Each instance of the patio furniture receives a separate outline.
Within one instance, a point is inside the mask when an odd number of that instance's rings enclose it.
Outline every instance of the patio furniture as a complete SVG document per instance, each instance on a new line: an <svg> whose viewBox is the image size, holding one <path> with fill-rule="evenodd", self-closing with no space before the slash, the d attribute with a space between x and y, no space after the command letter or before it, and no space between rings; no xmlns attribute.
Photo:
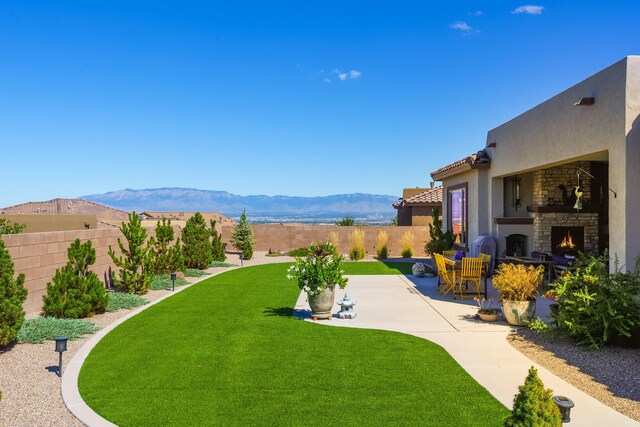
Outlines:
<svg viewBox="0 0 640 427"><path fill-rule="evenodd" d="M444 250L442 254L442 256L447 257L454 257L457 252L457 250Z"/></svg>
<svg viewBox="0 0 640 427"><path fill-rule="evenodd" d="M467 285L470 283L474 286L479 298L481 294L481 283L483 271L483 262L482 258L473 258L467 257L462 259L461 266L461 270L457 279L461 298L463 301L462 286L463 284Z"/></svg>
<svg viewBox="0 0 640 427"><path fill-rule="evenodd" d="M462 260L455 260L453 256L445 257L444 259L454 264L454 269L457 273L459 275L462 268ZM485 299L488 298L488 274L484 274L484 295ZM491 265L487 263L487 261L482 260L482 265L483 271L488 271L488 266Z"/></svg>
<svg viewBox="0 0 640 427"><path fill-rule="evenodd" d="M452 261L445 258L439 254L434 254L438 273L438 292L445 297L450 291L453 291L455 296L456 277L455 262Z"/></svg>

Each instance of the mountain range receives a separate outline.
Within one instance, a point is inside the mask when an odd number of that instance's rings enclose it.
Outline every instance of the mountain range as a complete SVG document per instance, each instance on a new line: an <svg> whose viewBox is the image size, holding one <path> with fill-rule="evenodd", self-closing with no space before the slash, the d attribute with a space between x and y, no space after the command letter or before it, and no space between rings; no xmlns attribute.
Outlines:
<svg viewBox="0 0 640 427"><path fill-rule="evenodd" d="M155 189L127 189L99 194L81 196L81 198L128 211L200 211L204 212L215 211L231 217L238 217L245 208L250 217L261 217L332 218L346 216L352 216L358 218L392 218L395 214L395 210L391 205L399 199L395 196L358 193L311 197L251 195L247 196L236 195L225 191L217 191L186 188L159 188Z"/></svg>

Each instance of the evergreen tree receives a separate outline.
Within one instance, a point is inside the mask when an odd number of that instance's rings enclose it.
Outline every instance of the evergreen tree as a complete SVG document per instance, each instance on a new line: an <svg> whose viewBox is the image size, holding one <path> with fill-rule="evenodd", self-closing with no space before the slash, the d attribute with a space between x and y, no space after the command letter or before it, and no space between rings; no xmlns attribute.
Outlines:
<svg viewBox="0 0 640 427"><path fill-rule="evenodd" d="M545 389L544 385L538 376L535 368L531 367L523 385L519 387L519 392L515 397L511 415L505 419L504 427L536 427L541 426L558 427L562 426L561 414L557 406L552 399L552 391L549 389Z"/></svg>
<svg viewBox="0 0 640 427"><path fill-rule="evenodd" d="M154 274L160 275L180 271L185 272L184 257L180 237L173 243L175 236L174 230L170 219L163 218L162 222L158 221L155 230L155 236L150 237L149 241L150 255L151 259L150 268Z"/></svg>
<svg viewBox="0 0 640 427"><path fill-rule="evenodd" d="M253 249L255 242L252 229L248 222L246 214L246 210L244 210L240 218L240 222L235 226L231 237L231 241L236 248L242 252L245 260L251 259L253 255Z"/></svg>
<svg viewBox="0 0 640 427"><path fill-rule="evenodd" d="M209 223L211 224L212 246L212 256L214 261L224 262L226 259L225 248L223 243L221 234L218 233L215 227L217 221L213 220Z"/></svg>
<svg viewBox="0 0 640 427"><path fill-rule="evenodd" d="M83 244L77 238L68 249L68 262L64 267L57 269L52 282L47 283L47 293L43 298L44 305L43 309L44 315L62 318L82 318L104 312L108 304L109 299L104 286L95 273L89 270L90 266L94 264L96 259L96 252L90 240Z"/></svg>
<svg viewBox="0 0 640 427"><path fill-rule="evenodd" d="M4 219L0 219L0 235L7 234L19 234L26 228L26 224L12 223L6 219L2 218Z"/></svg>
<svg viewBox="0 0 640 427"><path fill-rule="evenodd" d="M443 232L443 223L440 217L440 213L438 208L433 208L432 214L433 222L429 226L430 239L426 244L424 249L426 254L441 254L445 250L449 250L453 248L456 238L455 234L451 231Z"/></svg>
<svg viewBox="0 0 640 427"><path fill-rule="evenodd" d="M211 264L213 256L209 239L211 234L202 215L198 211L196 214L187 221L185 227L182 231L183 249L185 259L185 263L188 268L205 269Z"/></svg>
<svg viewBox="0 0 640 427"><path fill-rule="evenodd" d="M5 248L4 241L0 238L0 346L9 344L14 340L24 320L25 313L22 305L26 299L27 295L27 291L24 285L24 274L20 274L17 278L14 278L14 265L8 252Z"/></svg>
<svg viewBox="0 0 640 427"><path fill-rule="evenodd" d="M130 293L143 294L147 292L152 279L153 274L149 267L150 262L149 257L149 247L144 245L146 240L147 234L137 214L134 211L129 217L129 223L122 223L121 230L127 242L127 248L118 237L118 245L123 256L117 257L111 246L109 248L109 254L116 266L120 268L118 276L114 281L116 286L124 292Z"/></svg>

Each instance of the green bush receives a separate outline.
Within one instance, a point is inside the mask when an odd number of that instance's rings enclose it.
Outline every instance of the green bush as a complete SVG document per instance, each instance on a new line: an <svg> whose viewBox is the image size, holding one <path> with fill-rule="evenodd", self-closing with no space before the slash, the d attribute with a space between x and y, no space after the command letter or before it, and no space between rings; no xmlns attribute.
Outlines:
<svg viewBox="0 0 640 427"><path fill-rule="evenodd" d="M386 246L384 246L380 248L377 248L377 255L379 259L387 259L388 257L388 247Z"/></svg>
<svg viewBox="0 0 640 427"><path fill-rule="evenodd" d="M43 311L46 316L75 319L88 317L105 311L108 303L108 297L104 285L97 276L90 268L96 261L96 252L90 240L82 244L80 239L76 239L67 250L68 262L64 267L56 269L52 282L47 283L47 293L43 297Z"/></svg>
<svg viewBox="0 0 640 427"><path fill-rule="evenodd" d="M155 290L162 290L172 288L173 284L170 277L170 274L163 274L154 276L150 285L150 289ZM175 282L175 287L182 286L191 283L183 278L177 278Z"/></svg>
<svg viewBox="0 0 640 427"><path fill-rule="evenodd" d="M109 303L107 307L107 312L113 312L117 311L121 309L129 309L137 307L149 303L149 300L138 295L129 293L121 292L110 292L109 295Z"/></svg>
<svg viewBox="0 0 640 427"><path fill-rule="evenodd" d="M183 246L186 267L200 269L207 268L209 264L213 261L213 257L211 247L209 240L211 233L207 227L204 219L200 213L196 211L195 215L188 220L182 232Z"/></svg>
<svg viewBox="0 0 640 427"><path fill-rule="evenodd" d="M455 244L456 236L452 231L443 232L443 224L438 207L432 209L433 222L429 226L429 231L430 239L426 244L424 249L426 254L441 254L445 250L451 250Z"/></svg>
<svg viewBox="0 0 640 427"><path fill-rule="evenodd" d="M337 225L340 226L352 226L356 225L354 217L348 216L346 217L344 217L334 223Z"/></svg>
<svg viewBox="0 0 640 427"><path fill-rule="evenodd" d="M363 259L366 257L366 252L364 248L359 246L354 246L350 251L349 255L351 260L356 261Z"/></svg>
<svg viewBox="0 0 640 427"><path fill-rule="evenodd" d="M557 406L552 399L552 391L549 389L545 389L544 385L538 376L535 368L531 367L523 385L519 387L519 393L515 396L511 415L505 419L504 427L537 427L541 426L550 427L558 427L562 426L561 414Z"/></svg>
<svg viewBox="0 0 640 427"><path fill-rule="evenodd" d="M411 258L413 255L413 251L411 247L406 247L402 250L401 254L403 258Z"/></svg>
<svg viewBox="0 0 640 427"><path fill-rule="evenodd" d="M149 247L144 245L147 235L146 231L143 227L138 215L134 211L129 217L129 222L122 224L120 229L127 241L126 247L118 237L118 245L123 256L117 257L111 246L109 246L109 254L116 266L120 268L118 276L114 280L115 284L121 291L129 293L143 294L147 292L149 286L153 276L150 266Z"/></svg>
<svg viewBox="0 0 640 427"><path fill-rule="evenodd" d="M0 235L7 234L20 234L26 228L26 224L11 223L9 220L2 218L4 219L0 219Z"/></svg>
<svg viewBox="0 0 640 427"><path fill-rule="evenodd" d="M25 275L21 274L14 278L14 265L2 239L0 239L0 346L9 344L14 340L23 323L25 314L23 308L23 304L27 296L27 291L24 285Z"/></svg>
<svg viewBox="0 0 640 427"><path fill-rule="evenodd" d="M212 240L211 244L212 254L213 261L224 262L226 259L225 249L221 234L217 232L215 227L217 222L212 220L210 223L211 225L211 230Z"/></svg>
<svg viewBox="0 0 640 427"><path fill-rule="evenodd" d="M94 333L101 328L96 326L90 321L82 319L63 319L52 317L38 317L31 319L25 320L18 334L17 339L19 343L41 343L47 340L52 340L58 336L65 336L72 340L76 340L81 338L85 335Z"/></svg>
<svg viewBox="0 0 640 427"><path fill-rule="evenodd" d="M301 248L297 248L292 250L288 252L288 255L292 257L304 257L308 255L309 253L309 248L307 247L303 247Z"/></svg>
<svg viewBox="0 0 640 427"><path fill-rule="evenodd" d="M175 234L170 219L163 218L162 222L158 220L155 231L155 236L149 238L150 270L156 275L158 275L180 271L184 273L185 267L184 256L180 239L179 237L173 245Z"/></svg>
<svg viewBox="0 0 640 427"><path fill-rule="evenodd" d="M616 259L615 272L607 274L608 255L600 257L580 257L576 264L577 270L563 274L557 282L552 284L552 293L560 305L560 309L551 314L559 328L563 329L580 344L598 348L613 341L618 341L631 337L632 332L640 326L640 302L638 298L640 291L640 264L636 263L635 272L621 272Z"/></svg>
<svg viewBox="0 0 640 427"><path fill-rule="evenodd" d="M253 250L255 243L252 229L248 222L246 211L243 211L239 222L234 229L231 237L231 241L236 249L240 250L244 256L244 260L250 260L253 256Z"/></svg>

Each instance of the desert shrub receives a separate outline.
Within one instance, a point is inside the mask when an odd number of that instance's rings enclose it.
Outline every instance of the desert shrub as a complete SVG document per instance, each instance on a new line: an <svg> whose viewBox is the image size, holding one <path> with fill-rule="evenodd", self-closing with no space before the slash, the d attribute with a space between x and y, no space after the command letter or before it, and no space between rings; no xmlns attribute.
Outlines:
<svg viewBox="0 0 640 427"><path fill-rule="evenodd" d="M409 231L405 231L401 237L401 254L403 258L412 258L413 254L414 235Z"/></svg>
<svg viewBox="0 0 640 427"><path fill-rule="evenodd" d="M152 280L150 285L150 289L155 290L162 290L171 288L173 284L171 280L170 274L166 273L161 275L155 275ZM175 282L175 287L182 286L191 283L183 278L177 278Z"/></svg>
<svg viewBox="0 0 640 427"><path fill-rule="evenodd" d="M212 243L211 241L212 257L213 261L224 262L226 259L225 249L221 234L217 232L216 227L216 221L212 220L210 223L211 227Z"/></svg>
<svg viewBox="0 0 640 427"><path fill-rule="evenodd" d="M179 237L174 244L175 232L170 219L164 218L156 223L155 236L150 237L149 242L150 266L150 270L156 275L180 271L184 271L185 267L184 262L184 256L180 239Z"/></svg>
<svg viewBox="0 0 640 427"><path fill-rule="evenodd" d="M355 222L355 218L350 216L346 216L348 217L344 217L334 223L337 225L340 226L352 226L356 225Z"/></svg>
<svg viewBox="0 0 640 427"><path fill-rule="evenodd" d="M531 367L525 380L524 385L519 386L519 393L515 396L511 415L505 419L504 427L537 427L541 426L556 427L560 427L562 424L561 414L557 406L552 399L552 391L549 389L545 389L544 385L538 376L537 371L534 367Z"/></svg>
<svg viewBox="0 0 640 427"><path fill-rule="evenodd" d="M211 274L204 270L196 269L186 269L185 273L185 277L201 277L206 276Z"/></svg>
<svg viewBox="0 0 640 427"><path fill-rule="evenodd" d="M68 261L65 266L56 270L52 282L47 283L47 293L43 297L43 311L46 316L75 319L87 317L105 311L108 303L108 297L104 285L97 275L89 269L96 262L96 252L90 240L82 244L80 239L76 239L67 250Z"/></svg>
<svg viewBox="0 0 640 427"><path fill-rule="evenodd" d="M218 267L234 267L238 265L234 264L223 262L218 261L214 261L208 266L213 268Z"/></svg>
<svg viewBox="0 0 640 427"><path fill-rule="evenodd" d="M200 269L207 268L209 264L213 261L213 257L211 247L209 240L211 233L207 227L203 216L197 211L195 215L188 219L186 225L182 231L183 249L186 267Z"/></svg>
<svg viewBox="0 0 640 427"><path fill-rule="evenodd" d="M366 252L364 247L365 243L365 232L360 229L355 229L349 236L349 240L351 244L351 249L349 253L351 260L357 261L365 258Z"/></svg>
<svg viewBox="0 0 640 427"><path fill-rule="evenodd" d="M552 292L560 305L560 309L551 314L559 328L563 329L580 344L598 348L613 341L619 341L631 337L633 331L640 326L640 302L638 298L640 291L640 264L636 263L635 272L622 272L616 259L614 273L607 273L608 255L600 257L580 257L576 264L577 270L565 274L555 283L551 284Z"/></svg>
<svg viewBox="0 0 640 427"><path fill-rule="evenodd" d="M14 278L14 265L2 239L0 239L0 346L9 344L14 340L24 321L25 313L23 309L23 304L27 297L27 291L24 285L25 275L21 274Z"/></svg>
<svg viewBox="0 0 640 427"><path fill-rule="evenodd" d="M384 231L380 231L378 234L377 241L376 252L379 259L384 259L388 258L388 234Z"/></svg>
<svg viewBox="0 0 640 427"><path fill-rule="evenodd" d="M305 247L301 248L297 248L292 250L288 252L288 255L292 257L303 257L307 256L309 252L309 248Z"/></svg>
<svg viewBox="0 0 640 427"><path fill-rule="evenodd" d="M109 303L107 307L107 312L113 312L117 311L121 309L129 309L137 307L149 303L149 300L138 295L129 293L121 292L110 292L109 295Z"/></svg>
<svg viewBox="0 0 640 427"><path fill-rule="evenodd" d="M118 237L118 245L123 256L117 256L110 245L109 248L109 254L115 265L119 267L119 271L114 281L115 285L123 292L141 294L146 293L152 278L153 274L149 267L150 266L149 247L144 245L147 235L146 231L142 226L139 216L134 211L129 217L129 223L122 223L120 230L128 243L126 247Z"/></svg>
<svg viewBox="0 0 640 427"><path fill-rule="evenodd" d="M17 338L18 342L25 343L41 343L47 340L52 340L58 336L65 336L72 340L77 340L88 334L92 334L101 329L88 320L80 319L64 319L52 317L38 317L26 320L20 329Z"/></svg>
<svg viewBox="0 0 640 427"><path fill-rule="evenodd" d="M529 301L535 299L538 288L543 281L544 273L544 266L539 266L535 268L532 266L525 266L521 264L506 264L502 263L494 275L492 281L494 287L500 295L501 299L520 301Z"/></svg>
<svg viewBox="0 0 640 427"><path fill-rule="evenodd" d="M20 234L26 228L26 224L13 223L6 219L2 218L0 221L0 235L7 234Z"/></svg>
<svg viewBox="0 0 640 427"><path fill-rule="evenodd" d="M424 249L426 254L441 254L445 250L450 250L453 248L456 238L455 234L451 231L443 231L443 224L438 207L433 209L432 214L433 222L429 226L429 231L430 239L426 244Z"/></svg>
<svg viewBox="0 0 640 427"><path fill-rule="evenodd" d="M250 225L249 225L245 210L241 215L239 223L235 226L231 237L231 241L236 248L242 252L245 260L250 260L253 256L253 248L256 242L253 235L253 231Z"/></svg>
<svg viewBox="0 0 640 427"><path fill-rule="evenodd" d="M339 233L334 231L335 232L330 232L328 235L327 241L331 243L334 249L336 254L340 254L339 245Z"/></svg>

